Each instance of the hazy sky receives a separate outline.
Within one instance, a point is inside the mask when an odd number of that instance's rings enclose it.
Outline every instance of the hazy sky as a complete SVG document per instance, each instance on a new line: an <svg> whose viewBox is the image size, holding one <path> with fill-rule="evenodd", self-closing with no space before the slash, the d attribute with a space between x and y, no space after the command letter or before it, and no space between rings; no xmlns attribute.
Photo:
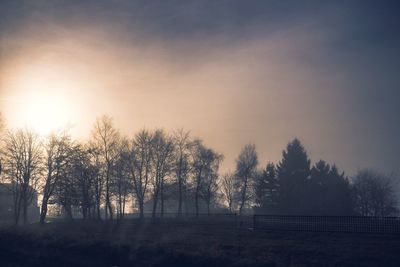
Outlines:
<svg viewBox="0 0 400 267"><path fill-rule="evenodd" d="M369 167L387 171L398 171L400 164L400 33L399 4L395 1L236 1L232 0L176 1L104 1L100 0L84 1L34 1L0 0L0 109L9 127L31 127L44 132L53 127L72 126L71 132L78 137L87 137L95 118L104 113L113 116L117 127L125 134L132 135L139 129L161 127L171 129L183 127L204 140L206 144L225 155L223 171L234 168L234 161L242 146L250 141L256 144L262 166L269 160L277 162L285 145L295 136L301 139L314 162L322 157L352 175L358 168Z"/></svg>

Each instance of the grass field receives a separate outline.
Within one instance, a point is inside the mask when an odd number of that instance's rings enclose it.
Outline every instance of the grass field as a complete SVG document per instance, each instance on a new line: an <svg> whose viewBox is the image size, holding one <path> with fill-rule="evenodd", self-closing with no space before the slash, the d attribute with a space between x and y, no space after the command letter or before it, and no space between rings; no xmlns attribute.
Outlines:
<svg viewBox="0 0 400 267"><path fill-rule="evenodd" d="M115 223L90 223L77 222L73 223L55 223L43 225L30 225L24 228L4 227L0 229L0 266L191 266L350 266L400 266L400 235L381 235L338 233L282 232L253 231L248 229L238 229L230 225L221 224L205 225L179 224L160 224L132 222L119 224Z"/></svg>

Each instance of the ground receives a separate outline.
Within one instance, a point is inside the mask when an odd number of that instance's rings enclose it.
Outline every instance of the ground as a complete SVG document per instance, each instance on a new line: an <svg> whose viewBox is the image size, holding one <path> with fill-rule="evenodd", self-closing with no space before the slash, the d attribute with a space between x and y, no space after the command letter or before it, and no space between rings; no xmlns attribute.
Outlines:
<svg viewBox="0 0 400 267"><path fill-rule="evenodd" d="M43 225L30 225L25 228L5 227L0 228L0 248L1 266L193 266L354 266L400 266L400 235L380 235L340 233L280 232L256 231L244 228L238 229L232 225L218 224L210 225L141 223L137 222L122 223L72 222L70 223L55 223Z"/></svg>

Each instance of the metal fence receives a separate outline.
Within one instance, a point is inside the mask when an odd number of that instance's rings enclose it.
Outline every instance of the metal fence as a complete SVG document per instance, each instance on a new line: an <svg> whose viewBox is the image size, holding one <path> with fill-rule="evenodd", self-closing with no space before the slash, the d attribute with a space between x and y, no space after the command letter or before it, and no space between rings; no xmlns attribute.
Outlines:
<svg viewBox="0 0 400 267"><path fill-rule="evenodd" d="M253 230L285 230L300 231L323 232L337 232L360 233L400 233L400 217L376 217L354 216L305 216L283 215L253 215Z"/></svg>
<svg viewBox="0 0 400 267"><path fill-rule="evenodd" d="M114 220L124 223L146 223L176 225L199 225L241 229L245 229L255 231L297 231L320 232L367 233L386 234L384 233L396 234L400 234L400 217L377 217L355 216L314 216L280 215L239 215L235 213L214 213L206 214L184 213L180 214L174 213L155 214L149 213L144 213L142 218L138 212L137 213L125 214L123 220ZM65 220L61 218L49 218L48 223L61 222Z"/></svg>

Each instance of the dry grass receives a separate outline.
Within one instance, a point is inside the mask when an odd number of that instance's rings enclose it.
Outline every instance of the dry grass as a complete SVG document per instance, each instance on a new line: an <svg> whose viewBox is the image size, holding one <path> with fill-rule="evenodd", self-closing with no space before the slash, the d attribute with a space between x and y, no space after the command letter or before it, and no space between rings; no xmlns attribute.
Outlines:
<svg viewBox="0 0 400 267"><path fill-rule="evenodd" d="M235 228L225 225L190 225L135 223L58 223L41 226L35 224L25 228L5 228L0 231L0 255L3 259L1 266L208 266L366 266L400 266L400 236L355 234L288 232L261 232Z"/></svg>

